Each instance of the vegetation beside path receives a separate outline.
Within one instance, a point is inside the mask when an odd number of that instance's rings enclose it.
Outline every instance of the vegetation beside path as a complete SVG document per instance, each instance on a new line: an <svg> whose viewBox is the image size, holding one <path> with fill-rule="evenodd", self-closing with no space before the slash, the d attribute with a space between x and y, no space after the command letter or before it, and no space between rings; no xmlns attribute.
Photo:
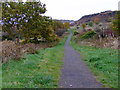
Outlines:
<svg viewBox="0 0 120 90"><path fill-rule="evenodd" d="M96 79L100 82L103 83L103 87L118 88L118 50L107 48L97 48L89 46L85 46L79 45L74 41L74 37L72 36L70 43L73 48L81 53L82 59L87 65L94 74ZM73 32L74 34L74 30L70 30Z"/></svg>
<svg viewBox="0 0 120 90"><path fill-rule="evenodd" d="M66 36L63 40L54 47L52 48L48 48L44 50L45 49L39 50L41 51L37 54L33 54L27 55L27 58L23 60L17 61L12 60L8 63L7 64L3 64L3 80L2 82L3 88L57 88L59 78L60 74L61 64L62 66L62 61L64 54L64 45L66 40L68 36Z"/></svg>
<svg viewBox="0 0 120 90"><path fill-rule="evenodd" d="M0 90L2 89L2 68L0 63Z"/></svg>

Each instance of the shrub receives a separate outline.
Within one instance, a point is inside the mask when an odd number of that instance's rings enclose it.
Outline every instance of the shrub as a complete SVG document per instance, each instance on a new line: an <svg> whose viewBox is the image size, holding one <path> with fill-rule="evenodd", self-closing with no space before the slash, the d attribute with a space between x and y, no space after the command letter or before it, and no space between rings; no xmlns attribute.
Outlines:
<svg viewBox="0 0 120 90"><path fill-rule="evenodd" d="M74 35L78 35L79 33L80 32L76 31L75 30Z"/></svg>
<svg viewBox="0 0 120 90"><path fill-rule="evenodd" d="M91 27L93 26L93 22L91 21L87 24Z"/></svg>
<svg viewBox="0 0 120 90"><path fill-rule="evenodd" d="M32 43L29 43L22 46L22 53L29 54L37 54L38 53L38 49L37 45Z"/></svg>
<svg viewBox="0 0 120 90"><path fill-rule="evenodd" d="M83 31L85 31L86 25L84 22L82 25L83 29Z"/></svg>
<svg viewBox="0 0 120 90"><path fill-rule="evenodd" d="M57 36L61 36L68 30L66 29L60 29L60 28L56 30L55 33Z"/></svg>
<svg viewBox="0 0 120 90"><path fill-rule="evenodd" d="M7 62L11 59L17 60L17 61L21 59L23 58L21 57L25 54L34 54L38 53L38 47L39 49L38 45L29 43L24 45L15 45L14 42L10 41L3 41L2 44L2 54L1 53L0 55L2 55L2 61L1 59L0 62Z"/></svg>
<svg viewBox="0 0 120 90"><path fill-rule="evenodd" d="M99 24L99 18L95 18L94 21L95 24Z"/></svg>
<svg viewBox="0 0 120 90"><path fill-rule="evenodd" d="M97 37L101 36L103 38L110 36L114 36L113 35L115 36L115 34L111 29L107 29L101 30L103 29L98 29L96 30L95 30L97 34Z"/></svg>
<svg viewBox="0 0 120 90"><path fill-rule="evenodd" d="M112 22L112 20L113 19L109 18L105 20L108 22Z"/></svg>
<svg viewBox="0 0 120 90"><path fill-rule="evenodd" d="M117 13L119 14L115 16L115 20L112 21L111 27L113 31L114 31L117 36L120 36L120 12Z"/></svg>
<svg viewBox="0 0 120 90"><path fill-rule="evenodd" d="M82 39L86 39L91 38L97 33L94 31L89 31L87 32L80 37Z"/></svg>
<svg viewBox="0 0 120 90"><path fill-rule="evenodd" d="M9 35L2 35L2 41L6 39L9 40L13 40L13 38L10 38Z"/></svg>
<svg viewBox="0 0 120 90"><path fill-rule="evenodd" d="M76 28L79 29L81 27L77 26Z"/></svg>
<svg viewBox="0 0 120 90"><path fill-rule="evenodd" d="M92 31L92 29L87 29L87 31Z"/></svg>
<svg viewBox="0 0 120 90"><path fill-rule="evenodd" d="M101 60L100 59L100 57L96 56L94 56L90 58L89 61L89 62L93 62Z"/></svg>

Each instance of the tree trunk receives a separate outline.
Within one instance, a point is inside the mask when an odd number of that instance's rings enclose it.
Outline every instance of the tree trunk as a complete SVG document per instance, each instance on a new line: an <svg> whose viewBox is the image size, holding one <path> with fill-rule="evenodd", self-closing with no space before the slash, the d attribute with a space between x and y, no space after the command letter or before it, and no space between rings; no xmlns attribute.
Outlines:
<svg viewBox="0 0 120 90"><path fill-rule="evenodd" d="M19 34L17 42L17 45L19 45L20 38L20 34Z"/></svg>

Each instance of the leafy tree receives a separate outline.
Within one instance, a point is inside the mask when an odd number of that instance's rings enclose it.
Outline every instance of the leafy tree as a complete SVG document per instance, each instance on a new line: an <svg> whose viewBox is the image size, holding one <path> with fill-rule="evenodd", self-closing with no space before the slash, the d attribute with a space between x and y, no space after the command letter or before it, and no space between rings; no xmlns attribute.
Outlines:
<svg viewBox="0 0 120 90"><path fill-rule="evenodd" d="M84 22L82 25L83 29L83 31L85 31L86 25Z"/></svg>
<svg viewBox="0 0 120 90"><path fill-rule="evenodd" d="M53 28L56 32L57 29L61 29L64 28L64 25L61 21L53 20Z"/></svg>
<svg viewBox="0 0 120 90"><path fill-rule="evenodd" d="M70 27L70 23L69 22L65 22L64 25L64 27L68 29Z"/></svg>
<svg viewBox="0 0 120 90"><path fill-rule="evenodd" d="M34 41L34 42L38 41L39 38L45 39L47 41L54 41L52 40L56 39L56 35L54 35L54 31L52 27L52 19L48 17L40 15L43 14L46 12L46 8L44 3L43 5L40 1L38 2L24 2L26 3L20 2L9 2L3 3L3 23L4 23L3 27L3 31L8 32L8 33L10 37L14 37L15 40L17 36L18 37L19 37L20 40L20 36L24 39L25 39L26 44L28 42ZM18 41L19 44L19 40L18 39Z"/></svg>
<svg viewBox="0 0 120 90"><path fill-rule="evenodd" d="M44 14L46 10L45 5L44 3L43 6L41 2L27 2L24 4L24 9L22 10L26 12L24 12L25 14L25 18L24 16L25 20L23 22L23 30L22 37L24 37L25 41L25 42L36 41L39 39L37 38L42 38L42 34L41 36L43 28L46 27L46 23L50 23L45 20L47 20L47 16L46 18L41 15L42 14Z"/></svg>
<svg viewBox="0 0 120 90"><path fill-rule="evenodd" d="M95 18L94 22L95 24L99 24L99 19L97 18Z"/></svg>
<svg viewBox="0 0 120 90"><path fill-rule="evenodd" d="M22 14L22 12L23 14L22 9L19 8L21 8L23 4L22 3L10 2L6 2L2 4L2 8L3 6L2 11L2 20L4 24L3 25L3 30L4 32L8 32L9 36L9 37L13 38L13 36L15 41L16 37L18 37L18 35L20 39L21 27L22 26L20 26L23 20L22 16L24 15ZM19 44L18 42L17 44ZM19 42L19 39L18 40Z"/></svg>
<svg viewBox="0 0 120 90"><path fill-rule="evenodd" d="M87 24L91 27L93 26L93 22L91 21Z"/></svg>
<svg viewBox="0 0 120 90"><path fill-rule="evenodd" d="M62 36L63 33L66 32L66 31L69 27L70 26L69 22L64 23L64 25L61 21L55 20L53 20L53 28L55 32L56 35L58 36Z"/></svg>
<svg viewBox="0 0 120 90"><path fill-rule="evenodd" d="M115 17L115 21L114 19L111 26L113 31L119 36L120 36L120 11L118 11L118 13Z"/></svg>

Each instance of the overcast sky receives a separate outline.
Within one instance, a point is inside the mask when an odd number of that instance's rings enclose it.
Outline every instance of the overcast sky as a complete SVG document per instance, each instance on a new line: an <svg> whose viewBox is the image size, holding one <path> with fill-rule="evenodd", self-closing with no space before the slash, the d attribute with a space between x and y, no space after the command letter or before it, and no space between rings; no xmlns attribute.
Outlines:
<svg viewBox="0 0 120 90"><path fill-rule="evenodd" d="M73 20L77 20L81 18L82 16L90 14L97 13L108 10L118 10L118 3L120 0L40 0L41 2L46 4L47 12L46 11L45 15L50 16L54 19L64 19Z"/></svg>

